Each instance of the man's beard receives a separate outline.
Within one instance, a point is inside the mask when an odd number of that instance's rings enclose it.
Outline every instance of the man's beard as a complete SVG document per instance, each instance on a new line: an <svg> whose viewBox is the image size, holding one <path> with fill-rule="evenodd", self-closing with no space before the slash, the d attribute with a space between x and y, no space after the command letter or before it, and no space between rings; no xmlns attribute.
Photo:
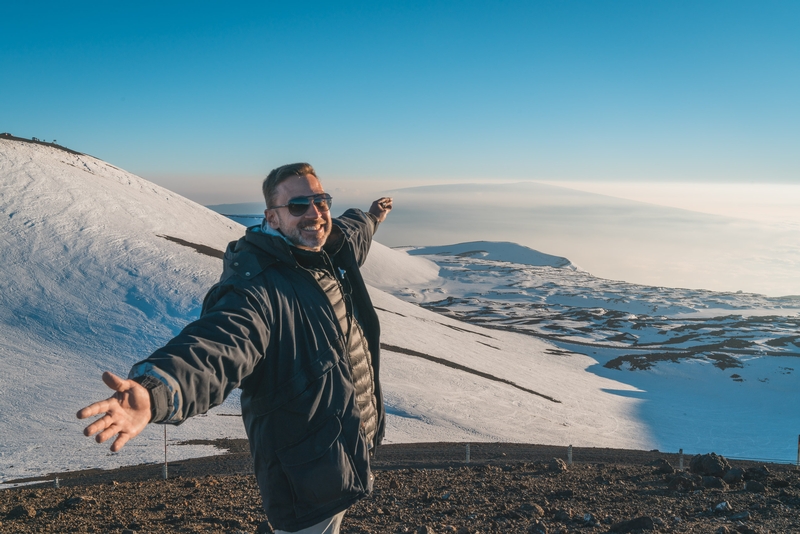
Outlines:
<svg viewBox="0 0 800 534"><path fill-rule="evenodd" d="M319 219L305 221L287 228L281 228L282 233L291 243L299 248L319 249L323 246L329 235L331 230L331 226L329 222L321 218ZM310 234L303 232L302 228L309 228L318 227L323 229L322 234Z"/></svg>

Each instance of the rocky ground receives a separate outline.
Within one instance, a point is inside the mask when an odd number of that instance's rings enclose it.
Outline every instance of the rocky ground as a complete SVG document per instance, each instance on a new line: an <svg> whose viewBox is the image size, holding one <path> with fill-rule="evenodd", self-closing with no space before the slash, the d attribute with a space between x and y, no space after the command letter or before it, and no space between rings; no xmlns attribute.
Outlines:
<svg viewBox="0 0 800 534"><path fill-rule="evenodd" d="M685 469L680 471L681 457L670 453L574 448L570 466L567 448L514 444L470 444L470 462L466 462L466 444L409 444L383 446L375 459L376 481L374 494L348 511L343 524L343 533L489 533L502 532L545 533L665 532L686 533L800 533L800 471L789 465L732 462L712 454L684 459ZM0 532L100 532L104 533L207 532L245 533L270 532L252 475L245 444L237 440L221 443L232 452L221 456L183 461L169 466L169 479L163 480L162 466L150 465L105 472L62 473L57 487L51 479L0 491Z"/></svg>

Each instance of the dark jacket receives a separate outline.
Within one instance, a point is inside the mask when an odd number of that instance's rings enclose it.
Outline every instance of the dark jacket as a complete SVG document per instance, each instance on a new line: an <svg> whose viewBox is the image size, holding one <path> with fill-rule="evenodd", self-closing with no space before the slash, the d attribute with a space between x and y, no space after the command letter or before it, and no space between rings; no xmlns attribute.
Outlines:
<svg viewBox="0 0 800 534"><path fill-rule="evenodd" d="M233 389L240 386L243 418L267 515L274 528L291 531L306 528L347 508L372 490L368 448L379 445L385 430L385 415L379 381L379 322L359 269L366 259L377 223L371 215L353 209L334 220L333 232L325 248L337 271L344 270L344 286L349 292L371 353L379 418L374 444L365 443L342 329L328 299L310 273L298 266L286 242L252 228L226 251L222 279L207 293L200 319L188 325L175 339L132 368L131 375L150 388L153 401L153 421L178 423L221 403Z"/></svg>

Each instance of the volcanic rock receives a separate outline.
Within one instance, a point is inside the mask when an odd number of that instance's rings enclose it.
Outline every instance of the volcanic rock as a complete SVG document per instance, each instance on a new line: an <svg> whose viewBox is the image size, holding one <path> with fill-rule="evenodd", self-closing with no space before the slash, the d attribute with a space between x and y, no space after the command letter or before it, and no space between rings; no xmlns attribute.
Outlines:
<svg viewBox="0 0 800 534"><path fill-rule="evenodd" d="M568 468L566 463L561 459L557 458L553 458L548 465L548 469L552 472L562 472L567 471Z"/></svg>
<svg viewBox="0 0 800 534"><path fill-rule="evenodd" d="M727 513L732 512L730 504L726 501L724 501L719 503L714 507L714 511L720 513Z"/></svg>
<svg viewBox="0 0 800 534"><path fill-rule="evenodd" d="M568 510L558 509L553 512L553 516L554 520L561 522L567 522L571 521L572 517L572 510L566 509Z"/></svg>
<svg viewBox="0 0 800 534"><path fill-rule="evenodd" d="M717 489L726 490L728 486L722 479L714 476L702 476L702 484L704 488L711 489Z"/></svg>
<svg viewBox="0 0 800 534"><path fill-rule="evenodd" d="M31 518L35 517L37 512L33 507L26 505L18 505L6 514L6 519L10 520L24 518Z"/></svg>
<svg viewBox="0 0 800 534"><path fill-rule="evenodd" d="M761 466L757 467L749 468L744 472L744 480L755 480L761 482L765 480L769 477L770 473L766 466Z"/></svg>
<svg viewBox="0 0 800 534"><path fill-rule="evenodd" d="M754 480L749 480L745 482L744 489L749 492L756 493L764 493L766 488L765 488L764 484L758 481Z"/></svg>
<svg viewBox="0 0 800 534"><path fill-rule="evenodd" d="M668 489L671 491L681 491L686 492L701 488L702 479L699 476L681 472L674 475L667 476Z"/></svg>
<svg viewBox="0 0 800 534"><path fill-rule="evenodd" d="M728 470L723 477L723 481L730 485L737 484L742 482L744 478L744 470L735 467Z"/></svg>
<svg viewBox="0 0 800 534"><path fill-rule="evenodd" d="M722 477L731 467L727 460L723 457L712 452L711 454L697 455L691 458L689 467L691 472L696 474Z"/></svg>
<svg viewBox="0 0 800 534"><path fill-rule="evenodd" d="M545 512L543 508L539 505L535 503L525 503L520 506L520 510L525 512L536 518L540 518L544 516Z"/></svg>
<svg viewBox="0 0 800 534"><path fill-rule="evenodd" d="M637 518L617 523L611 526L610 532L621 533L627 533L639 530L655 530L655 523L652 517L648 516L642 516Z"/></svg>
<svg viewBox="0 0 800 534"><path fill-rule="evenodd" d="M653 473L660 474L671 474L675 473L675 468L665 459L661 458L652 463L655 468Z"/></svg>

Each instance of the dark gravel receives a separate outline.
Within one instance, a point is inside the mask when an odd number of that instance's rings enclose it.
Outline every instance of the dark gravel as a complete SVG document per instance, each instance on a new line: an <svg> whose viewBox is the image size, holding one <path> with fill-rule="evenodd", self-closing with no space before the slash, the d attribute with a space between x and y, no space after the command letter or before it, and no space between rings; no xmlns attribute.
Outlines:
<svg viewBox="0 0 800 534"><path fill-rule="evenodd" d="M373 463L376 474L375 493L349 510L343 524L343 533L488 533L511 532L535 533L652 532L711 533L800 533L800 473L793 466L729 461L726 479L689 472L690 457L685 458L685 471L676 470L681 460L676 454L610 449L574 448L572 465L567 465L567 448L518 444L470 444L470 462L466 464L466 444L438 443L381 446ZM170 479L162 480L162 465L139 466L111 471L89 471L59 474L59 489L51 479L37 484L0 491L0 532L101 532L105 533L184 532L269 533L243 440L217 442L232 452L219 456L178 462L169 466Z"/></svg>

